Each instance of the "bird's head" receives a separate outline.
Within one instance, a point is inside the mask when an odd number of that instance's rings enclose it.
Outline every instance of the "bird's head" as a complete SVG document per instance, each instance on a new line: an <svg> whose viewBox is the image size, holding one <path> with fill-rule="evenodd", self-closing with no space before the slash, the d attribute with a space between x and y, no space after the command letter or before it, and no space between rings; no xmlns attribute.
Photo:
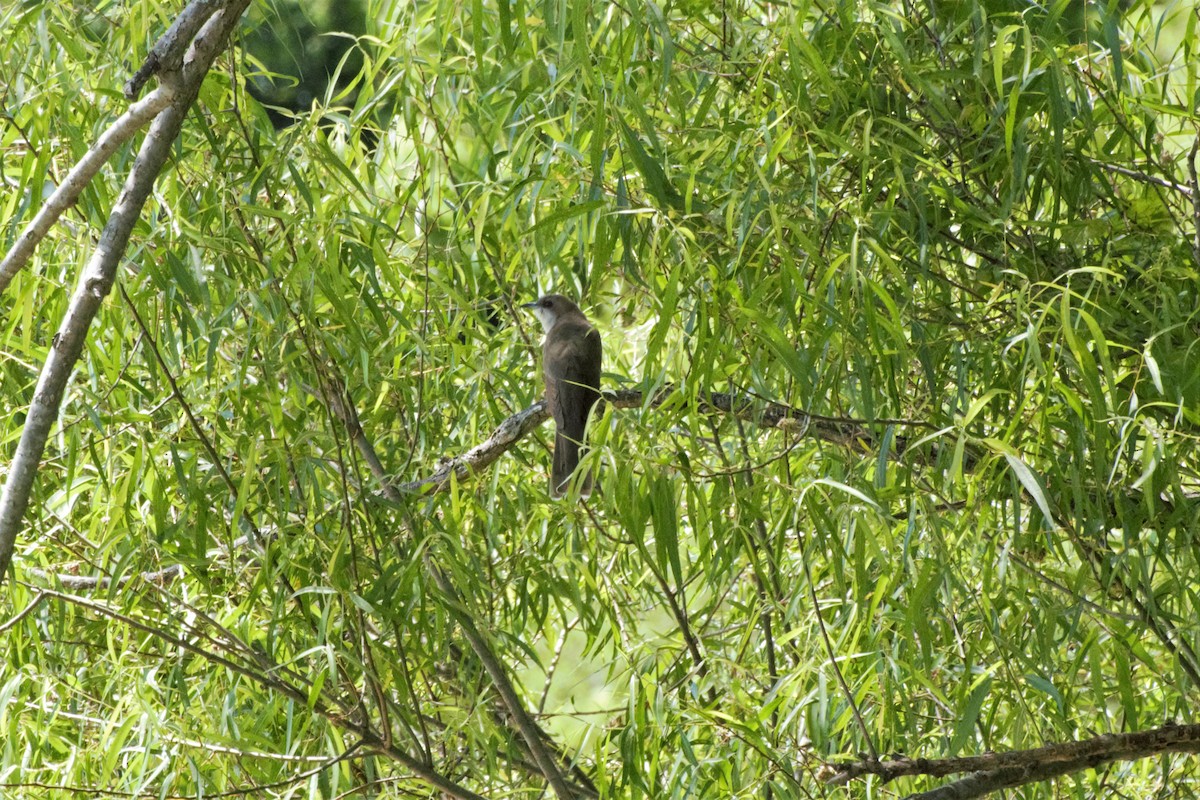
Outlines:
<svg viewBox="0 0 1200 800"><path fill-rule="evenodd" d="M537 316L543 327L544 331L549 332L559 318L569 313L579 311L578 306L565 296L557 294L550 294L542 297L536 301L524 304L523 307L529 309Z"/></svg>

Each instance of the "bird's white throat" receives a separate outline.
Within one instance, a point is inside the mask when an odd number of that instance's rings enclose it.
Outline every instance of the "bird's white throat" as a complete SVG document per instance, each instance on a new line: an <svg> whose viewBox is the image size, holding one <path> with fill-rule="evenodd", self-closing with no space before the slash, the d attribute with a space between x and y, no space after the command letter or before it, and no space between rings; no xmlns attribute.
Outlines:
<svg viewBox="0 0 1200 800"><path fill-rule="evenodd" d="M549 332L554 325L556 320L556 314L550 309L536 306L532 309L539 320L545 332Z"/></svg>

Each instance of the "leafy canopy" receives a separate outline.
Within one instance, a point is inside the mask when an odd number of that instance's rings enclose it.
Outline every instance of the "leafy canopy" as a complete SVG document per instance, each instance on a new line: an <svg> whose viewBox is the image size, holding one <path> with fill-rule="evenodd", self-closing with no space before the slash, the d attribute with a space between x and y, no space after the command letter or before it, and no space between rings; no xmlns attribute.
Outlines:
<svg viewBox="0 0 1200 800"><path fill-rule="evenodd" d="M89 593L123 618L54 599L2 632L0 780L186 797L271 785L278 796L335 796L369 784L381 796L434 795L403 766L365 751L319 770L357 742L347 728L313 709L344 707L456 782L488 796L540 797L543 788L423 559L441 566L543 724L606 797L813 797L821 761L872 751L936 757L1013 749L1191 719L1198 678L1197 431L1200 415L1196 180L1188 168L1197 122L1196 14L1179 4L870 3L379 2L325 95L281 130L244 90L261 62L237 51L212 73L134 239L120 285L94 328L45 460L2 610L8 620L62 574L126 576L182 564L183 577L160 586L135 579ZM175 12L175 4L145 2L78 11L66 3L22 3L0 11L4 34L1 221L9 242L53 185L124 106L119 86ZM586 505L548 501L549 427L523 440L488 470L441 493L389 503L324 391L340 384L389 476L408 482L484 440L503 419L538 400L538 329L515 305L551 288L580 298L605 337L606 388L675 389L662 407L607 412L591 426L604 489ZM0 448L10 455L51 338L135 151L120 151L2 299L0 395L13 412ZM707 411L706 392L731 391L865 424L849 447ZM1137 796L1165 781L1180 798L1195 795L1195 759L1130 764L1022 790L1025 797L1093 797L1103 783ZM302 688L297 699L261 676Z"/></svg>

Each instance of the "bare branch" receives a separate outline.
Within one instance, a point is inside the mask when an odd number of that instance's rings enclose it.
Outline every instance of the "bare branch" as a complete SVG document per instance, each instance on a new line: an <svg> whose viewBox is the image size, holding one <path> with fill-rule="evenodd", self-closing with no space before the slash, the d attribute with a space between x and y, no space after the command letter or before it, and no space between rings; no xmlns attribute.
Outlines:
<svg viewBox="0 0 1200 800"><path fill-rule="evenodd" d="M1108 762L1135 760L1170 752L1200 753L1200 724L1178 726L1172 725L1136 733L1106 734L1087 740L1049 745L1032 749L945 759L901 758L881 761L872 759L831 765L827 783L842 784L862 775L878 775L885 783L902 776L927 775L938 777L969 772L974 774L936 789L909 796L908 800L967 800L1000 790L1042 781L1085 769L1093 769Z"/></svg>
<svg viewBox="0 0 1200 800"><path fill-rule="evenodd" d="M95 576L73 575L61 573L53 573L40 569L32 568L27 570L31 575L51 583L55 583L68 590L79 591L110 587L114 582L113 578L106 576ZM124 575L114 581L119 587L136 578L151 584L165 585L172 582L183 574L182 565L176 564L160 570Z"/></svg>
<svg viewBox="0 0 1200 800"><path fill-rule="evenodd" d="M180 13L174 22L152 47L143 64L123 87L124 94L128 100L133 101L151 76L157 73L177 70L181 66L185 50L192 42L200 28L216 11L219 5L219 0L193 0Z"/></svg>
<svg viewBox="0 0 1200 800"><path fill-rule="evenodd" d="M435 493L447 489L453 476L461 481L482 471L520 440L551 417L544 401L540 401L532 406L505 419L487 440L460 456L448 460L429 477L393 486L401 493Z"/></svg>
<svg viewBox="0 0 1200 800"><path fill-rule="evenodd" d="M796 430L800 434L843 446L851 447L870 443L874 438L864 428L865 420L832 418L807 413L779 403L757 401L750 397L728 393L704 393L699 400L699 411L731 414L764 427ZM484 470L520 440L551 417L543 400L503 420L488 439L460 456L447 460L431 476L392 486L401 493L431 494L447 489L453 477L461 481ZM604 392L604 401L616 408L658 407L672 402L685 403L687 398L665 387L647 400L643 391L629 389ZM873 424L891 424L925 426L920 422L887 419L877 420Z"/></svg>
<svg viewBox="0 0 1200 800"><path fill-rule="evenodd" d="M1095 165L1105 170L1131 178L1147 184L1164 187L1189 197L1194 197L1195 190L1191 187L1163 178L1115 164L1105 162L1095 159L1088 159Z"/></svg>

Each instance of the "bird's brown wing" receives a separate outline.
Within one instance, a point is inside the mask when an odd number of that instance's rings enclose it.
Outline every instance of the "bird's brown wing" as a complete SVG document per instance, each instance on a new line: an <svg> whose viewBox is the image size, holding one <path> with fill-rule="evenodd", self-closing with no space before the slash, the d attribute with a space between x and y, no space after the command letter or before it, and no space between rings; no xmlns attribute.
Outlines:
<svg viewBox="0 0 1200 800"><path fill-rule="evenodd" d="M559 323L547 338L544 353L544 370L547 402L556 424L555 449L551 473L551 494L559 497L582 456L581 448L590 411L599 398L602 351L599 333L588 324ZM582 491L590 490L590 474Z"/></svg>

